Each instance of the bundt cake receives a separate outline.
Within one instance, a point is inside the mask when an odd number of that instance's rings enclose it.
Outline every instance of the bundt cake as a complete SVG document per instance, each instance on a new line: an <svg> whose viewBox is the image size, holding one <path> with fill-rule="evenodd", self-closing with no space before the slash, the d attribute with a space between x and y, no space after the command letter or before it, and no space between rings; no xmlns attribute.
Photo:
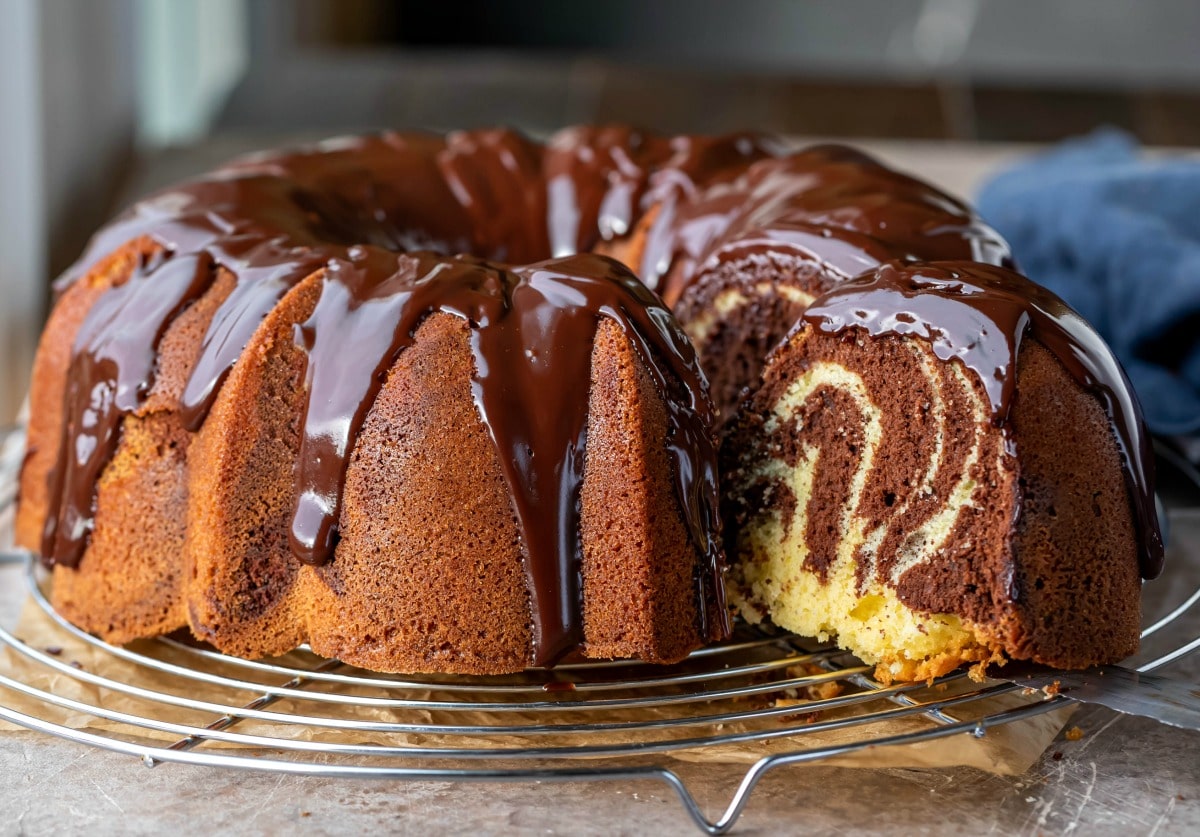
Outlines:
<svg viewBox="0 0 1200 837"><path fill-rule="evenodd" d="M1158 574L1163 552L1152 495L1152 455L1136 401L1116 359L1097 334L1059 299L1008 269L966 262L885 264L820 296L766 360L761 386L751 394L725 447L733 600L750 621L764 619L801 634L831 638L874 665L881 681L933 678L963 664L1029 660L1069 669L1119 661L1138 648L1140 578Z"/></svg>
<svg viewBox="0 0 1200 837"><path fill-rule="evenodd" d="M16 536L53 568L53 603L70 621L115 643L184 629L229 653L261 657L308 643L316 652L382 671L500 673L578 656L670 662L729 632L721 543L736 544L733 592L746 615L805 630L784 606L762 592L780 579L765 555L795 563L795 519L837 527L849 500L814 495L801 513L779 485L804 477L810 429L769 416L807 355L847 341L807 326L780 342L814 298L884 264L952 260L1010 266L1007 245L959 201L849 149L828 145L797 152L757 135L662 138L614 126L565 129L542 145L507 129L436 135L389 133L250 157L140 202L100 232L63 279L36 358ZM936 611L962 653L934 655L917 641L902 662L877 653L897 678L1016 648L1066 663L1091 657L1058 653L1061 622L1039 634L1041 600L1059 606L1067 576L1037 576L1051 592L1002 599L1003 561L1034 576L1033 559L1005 559L1015 525L1001 509L1078 509L1029 484L1039 449L1016 431L1028 401L1013 397L996 429L980 430L975 469L993 468L977 555L964 565L981 576L939 577L939 604L961 590L972 604ZM887 374L889 411L914 404L963 430L994 385L907 334L872 337L865 346L905 345L898 362L946 382L939 402L917 396L931 379ZM946 476L890 490L898 521L926 538ZM964 457L962 436L926 435L919 426L903 428L881 459L912 471L936 447ZM1034 329L1020 349L1022 392L1066 380ZM1113 581L1099 562L1070 614L1091 606L1093 587L1136 617L1136 578ZM1097 473L1110 481L1097 505L1125 535L1112 472L1091 461L1061 485L1090 496ZM879 376L848 392L827 386L817 400L849 409L842 429L865 416L857 397ZM716 441L731 465L727 539L720 535ZM1128 650L1127 619L1078 644ZM876 565L901 535L877 522L869 532ZM921 563L884 601L903 601L930 571ZM820 578L842 578L848 570L828 553L816 559ZM1084 445L1110 450L1110 433L1099 428ZM1074 386L1069 395L1096 410L1095 396ZM860 447L836 471L858 474ZM821 591L819 583L785 581L787 590ZM1132 541L1104 542L1114 556ZM830 529L821 550L843 540Z"/></svg>

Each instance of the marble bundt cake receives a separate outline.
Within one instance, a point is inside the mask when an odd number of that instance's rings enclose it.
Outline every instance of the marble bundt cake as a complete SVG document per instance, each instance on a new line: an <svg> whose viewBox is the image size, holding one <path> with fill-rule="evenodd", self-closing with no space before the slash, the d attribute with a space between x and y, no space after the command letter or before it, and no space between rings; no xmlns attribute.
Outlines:
<svg viewBox="0 0 1200 837"><path fill-rule="evenodd" d="M612 126L568 128L540 144L506 129L434 135L390 133L251 157L140 202L102 231L63 279L36 360L16 535L54 570L54 605L75 624L117 643L184 628L228 653L260 657L307 643L319 653L383 671L509 672L578 655L670 662L727 633L713 436L739 428L724 444L742 498L730 537L749 562L734 574L746 613L759 614L751 543L780 502L754 464L790 430L756 439L753 420L737 420L742 393L757 386L765 358L816 296L891 261L966 260L1000 266L1011 263L1005 243L962 203L848 148L823 146L797 152L755 135L662 138ZM776 350L749 419L764 407L807 338L793 337ZM930 447L914 428L911 449L895 456L916 462ZM965 368L946 385L963 397L975 384ZM926 506L911 498L900 510L922 526ZM891 676L924 676L930 665L897 666ZM1111 593L1136 610L1136 584ZM1008 457L1014 434L996 430ZM959 587L988 587L969 577Z"/></svg>
<svg viewBox="0 0 1200 837"><path fill-rule="evenodd" d="M1095 332L1056 297L1007 269L966 262L883 265L820 296L767 358L761 386L751 395L725 447L733 599L749 620L765 618L803 635L830 637L872 664L883 681L933 678L962 664L1030 660L1068 669L1117 662L1138 648L1140 578L1158 574L1163 552L1152 495L1152 456L1138 406L1115 357Z"/></svg>

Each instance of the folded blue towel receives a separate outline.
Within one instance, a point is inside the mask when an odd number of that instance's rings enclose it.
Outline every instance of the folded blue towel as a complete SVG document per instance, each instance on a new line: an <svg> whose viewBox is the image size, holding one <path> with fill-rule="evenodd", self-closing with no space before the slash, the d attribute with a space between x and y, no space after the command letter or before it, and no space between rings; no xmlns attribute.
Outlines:
<svg viewBox="0 0 1200 837"><path fill-rule="evenodd" d="M1097 328L1121 360L1140 398L1150 430L1160 434L1180 435L1200 433L1200 158L1144 159L1132 138L1115 130L1103 130L1021 163L995 177L984 188L979 199L980 213L1010 241L1018 264L1029 277L1057 293Z"/></svg>

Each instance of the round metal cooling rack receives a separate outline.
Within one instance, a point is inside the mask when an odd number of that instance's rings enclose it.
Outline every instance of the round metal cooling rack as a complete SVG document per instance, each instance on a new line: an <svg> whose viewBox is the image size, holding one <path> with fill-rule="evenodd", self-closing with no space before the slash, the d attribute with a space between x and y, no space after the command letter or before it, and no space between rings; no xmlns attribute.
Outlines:
<svg viewBox="0 0 1200 837"><path fill-rule="evenodd" d="M327 777L478 782L656 780L671 787L698 828L716 835L734 826L759 781L772 769L861 751L961 735L986 736L988 728L1025 719L1069 705L1069 700L998 683L974 684L960 671L926 684L881 685L870 678L871 669L837 649L809 645L796 637L744 631L728 642L698 651L681 665L666 667L627 662L594 662L506 677L391 676L362 671L300 650L274 661L242 661L168 637L121 648L104 643L67 623L51 608L32 555L0 552L3 561L22 561L30 595L63 645L37 647L0 628L0 647L13 662L0 669L0 718L54 736L136 757L148 766L177 763ZM725 810L710 820L669 763L646 764L648 755L787 739L747 769ZM1162 641L1200 601L1199 590L1142 634ZM1139 671L1154 670L1200 647L1200 637L1165 643L1172 647L1138 666ZM11 461L0 446L0 529L13 504ZM804 746L814 735L833 730L854 733L847 744ZM52 673L87 688L51 692L37 685ZM101 656L107 676L71 663L75 653ZM885 731L884 724L901 719L917 720L898 733ZM99 696L121 697L121 710ZM991 698L1007 695L1003 710Z"/></svg>

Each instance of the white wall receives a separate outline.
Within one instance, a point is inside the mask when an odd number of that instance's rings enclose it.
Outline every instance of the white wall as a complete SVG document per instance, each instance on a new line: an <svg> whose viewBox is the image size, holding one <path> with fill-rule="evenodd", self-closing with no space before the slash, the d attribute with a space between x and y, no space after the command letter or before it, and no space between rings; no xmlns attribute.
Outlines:
<svg viewBox="0 0 1200 837"><path fill-rule="evenodd" d="M39 330L53 273L74 260L89 234L111 210L108 199L130 160L136 112L134 15L133 0L0 0L0 111L4 120L0 143L0 424L12 419L26 386L33 345Z"/></svg>
<svg viewBox="0 0 1200 837"><path fill-rule="evenodd" d="M5 23L0 29L0 113L4 114L4 126L0 133L0 325L0 426L13 418L25 383L42 306L41 278L45 272L46 256L43 243L45 228L41 143L40 56L37 34L39 22L36 0L0 0L0 17Z"/></svg>
<svg viewBox="0 0 1200 837"><path fill-rule="evenodd" d="M40 62L43 133L43 166L50 271L57 272L75 259L91 232L111 211L109 201L116 185L124 178L131 162L137 108L135 15L131 0L41 0Z"/></svg>
<svg viewBox="0 0 1200 837"><path fill-rule="evenodd" d="M241 77L249 61L248 23L245 0L138 0L137 9L139 22L138 45L141 58L138 79L139 111L139 142L146 146L172 145L196 140L203 136L231 89Z"/></svg>

